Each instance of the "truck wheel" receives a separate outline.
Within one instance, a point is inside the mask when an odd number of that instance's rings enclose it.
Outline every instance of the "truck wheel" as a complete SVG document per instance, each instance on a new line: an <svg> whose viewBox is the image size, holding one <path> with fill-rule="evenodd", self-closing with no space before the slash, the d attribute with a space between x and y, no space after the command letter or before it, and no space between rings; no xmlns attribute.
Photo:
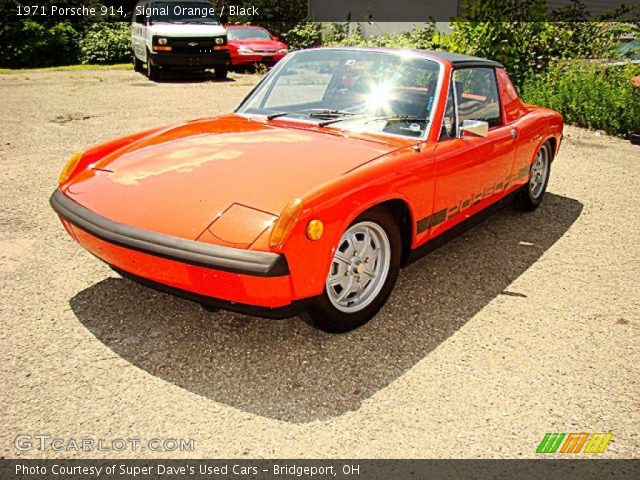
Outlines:
<svg viewBox="0 0 640 480"><path fill-rule="evenodd" d="M214 70L215 78L219 79L223 79L227 78L228 70L229 70L228 66L224 65L226 66L220 66L214 67Z"/></svg>
<svg viewBox="0 0 640 480"><path fill-rule="evenodd" d="M530 168L530 179L520 190L517 194L514 200L515 205L519 210L528 211L533 211L542 203L549 179L552 158L553 156L550 144L547 142L541 146Z"/></svg>
<svg viewBox="0 0 640 480"><path fill-rule="evenodd" d="M152 64L149 58L149 55L147 55L146 70L146 75L149 79L153 81L157 81L159 77L159 67Z"/></svg>
<svg viewBox="0 0 640 480"><path fill-rule="evenodd" d="M385 303L395 284L400 267L402 244L399 229L392 215L385 209L373 209L358 217L344 233L338 242L325 283L324 293L315 299L313 304L301 316L304 321L317 328L332 333L340 333L352 330L371 320Z"/></svg>

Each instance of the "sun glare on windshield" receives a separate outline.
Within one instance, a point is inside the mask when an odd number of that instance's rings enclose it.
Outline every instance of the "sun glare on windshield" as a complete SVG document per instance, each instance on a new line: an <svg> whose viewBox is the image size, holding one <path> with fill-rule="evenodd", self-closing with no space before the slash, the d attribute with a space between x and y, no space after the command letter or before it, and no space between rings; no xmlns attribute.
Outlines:
<svg viewBox="0 0 640 480"><path fill-rule="evenodd" d="M419 137L426 136L440 74L440 64L414 55L402 55L376 51L327 49L299 51L285 58L236 112L240 113L265 115L272 119L285 117L289 120L298 120L317 123L321 127L329 127L352 131Z"/></svg>
<svg viewBox="0 0 640 480"><path fill-rule="evenodd" d="M370 92L367 97L366 104L369 111L375 113L381 112L388 113L390 108L393 89L391 83L386 82L372 86Z"/></svg>

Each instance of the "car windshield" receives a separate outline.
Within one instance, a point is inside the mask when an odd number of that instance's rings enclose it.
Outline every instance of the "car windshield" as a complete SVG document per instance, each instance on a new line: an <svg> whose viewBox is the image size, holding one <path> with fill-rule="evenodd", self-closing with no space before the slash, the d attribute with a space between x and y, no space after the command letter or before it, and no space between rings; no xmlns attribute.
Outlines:
<svg viewBox="0 0 640 480"><path fill-rule="evenodd" d="M151 23L186 23L191 24L195 23L216 24L220 23L219 17L213 13L213 9L212 5L202 2L164 2L160 1L151 3L147 8L147 14Z"/></svg>
<svg viewBox="0 0 640 480"><path fill-rule="evenodd" d="M330 125L344 130L399 135L411 137L424 137L427 132L440 72L439 63L421 58L410 52L382 52L351 49L317 49L296 52L283 60L237 109L236 113L265 115L270 119L281 117L317 122L321 126Z"/></svg>
<svg viewBox="0 0 640 480"><path fill-rule="evenodd" d="M262 40L271 40L271 35L266 30L259 28L230 28L232 29L227 29L228 39L231 40L259 39Z"/></svg>

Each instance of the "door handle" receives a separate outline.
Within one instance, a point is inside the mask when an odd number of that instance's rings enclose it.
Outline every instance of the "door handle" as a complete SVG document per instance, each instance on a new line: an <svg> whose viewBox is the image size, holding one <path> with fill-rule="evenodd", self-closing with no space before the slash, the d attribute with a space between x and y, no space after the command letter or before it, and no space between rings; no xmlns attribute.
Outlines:
<svg viewBox="0 0 640 480"><path fill-rule="evenodd" d="M510 132L512 139L516 139L517 137L517 130L514 128L512 128Z"/></svg>

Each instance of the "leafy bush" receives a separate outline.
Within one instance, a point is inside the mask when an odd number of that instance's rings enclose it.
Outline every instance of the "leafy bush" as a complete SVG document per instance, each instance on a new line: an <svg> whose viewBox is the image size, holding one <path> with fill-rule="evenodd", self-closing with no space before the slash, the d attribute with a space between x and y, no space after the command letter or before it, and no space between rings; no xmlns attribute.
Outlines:
<svg viewBox="0 0 640 480"><path fill-rule="evenodd" d="M102 22L90 25L86 30L83 37L80 41L80 59L81 63L108 64L124 62L130 60L131 54L131 29L129 24L123 22L115 23L110 23Z"/></svg>
<svg viewBox="0 0 640 480"><path fill-rule="evenodd" d="M473 0L464 0L462 8L466 16L451 24L451 33L447 40L447 50L489 58L505 65L515 86L521 86L526 78L545 72L554 60L563 59L608 58L614 55L616 40L621 33L629 31L631 26L614 22L602 22L588 21L588 14L580 2L576 2L568 9L562 9L556 13L556 18L561 21L548 22L546 16L547 0L505 0L501 2L492 2Z"/></svg>
<svg viewBox="0 0 640 480"><path fill-rule="evenodd" d="M348 24L329 24L324 28L323 42L325 45L336 46L358 46L381 47L425 49L432 49L436 47L438 37L434 22L422 27L418 26L414 27L411 31L394 34L387 33L364 38L361 30L359 26L349 32Z"/></svg>
<svg viewBox="0 0 640 480"><path fill-rule="evenodd" d="M282 35L282 40L286 43L290 50L295 50L318 47L322 44L322 24L318 23L304 21L298 24L293 29Z"/></svg>
<svg viewBox="0 0 640 480"><path fill-rule="evenodd" d="M300 23L293 29L283 35L283 41L293 50L323 46L359 46L433 49L437 44L438 34L435 28L435 22L422 27L416 26L412 31L393 34L384 34L372 36L365 38L359 25L350 28L349 23L317 23L305 21Z"/></svg>
<svg viewBox="0 0 640 480"><path fill-rule="evenodd" d="M78 33L70 23L62 22L51 25L42 25L28 19L23 21L4 25L0 33L0 62L3 67L15 68L36 66L43 67L70 64L74 63L77 59L78 50L77 45Z"/></svg>
<svg viewBox="0 0 640 480"><path fill-rule="evenodd" d="M640 74L640 65L636 64L617 65L592 62L563 62L552 65L547 73L525 81L522 88L522 98L528 102L549 107L562 113L566 122L584 127L602 130L610 134L623 136L631 132L640 132L640 87L632 83L632 78Z"/></svg>
<svg viewBox="0 0 640 480"><path fill-rule="evenodd" d="M490 58L503 64L509 72L512 80L518 87L529 76L545 72L553 60L561 59L606 58L612 55L618 28L617 24L604 22L576 23L548 22L454 22L449 40L449 46L452 51Z"/></svg>

